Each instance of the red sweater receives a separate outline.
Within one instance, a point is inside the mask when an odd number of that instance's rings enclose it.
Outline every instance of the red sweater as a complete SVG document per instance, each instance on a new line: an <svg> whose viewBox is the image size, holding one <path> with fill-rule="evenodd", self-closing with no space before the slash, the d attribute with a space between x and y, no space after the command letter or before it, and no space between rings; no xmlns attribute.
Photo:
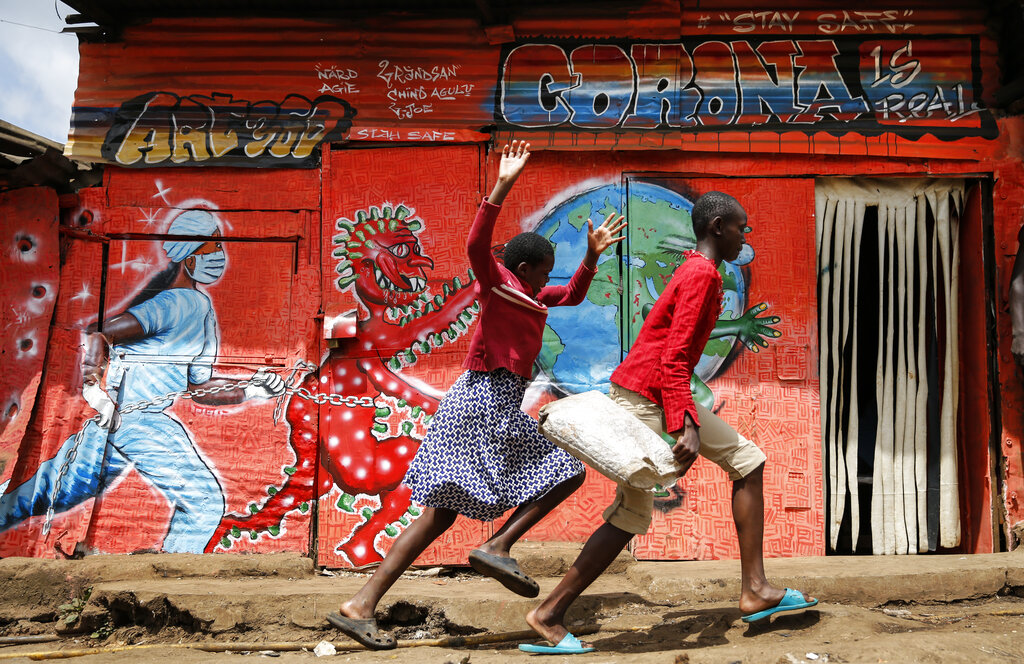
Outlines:
<svg viewBox="0 0 1024 664"><path fill-rule="evenodd" d="M581 264L567 285L545 286L535 296L530 286L505 267L496 261L491 251L493 229L500 207L483 200L469 232L467 252L476 277L475 287L481 307L478 324L474 330L469 349L463 367L470 370L489 371L502 367L527 378L532 378L532 365L540 351L548 306L578 305L585 297L596 270L592 270Z"/></svg>
<svg viewBox="0 0 1024 664"><path fill-rule="evenodd" d="M685 414L689 412L695 424L700 425L691 392L690 379L720 314L722 280L714 263L698 252L687 253L687 260L676 269L666 289L660 296L644 321L640 333L625 359L610 377L612 382L642 395L663 407L668 433L683 430Z"/></svg>

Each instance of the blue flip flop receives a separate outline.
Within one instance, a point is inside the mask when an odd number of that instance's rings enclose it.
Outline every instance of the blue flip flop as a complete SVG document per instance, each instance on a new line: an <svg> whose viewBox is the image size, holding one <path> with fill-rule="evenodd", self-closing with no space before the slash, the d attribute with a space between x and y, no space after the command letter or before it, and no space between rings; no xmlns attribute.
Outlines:
<svg viewBox="0 0 1024 664"><path fill-rule="evenodd" d="M571 633L567 633L565 637L555 646L546 646L534 644L519 644L519 650L530 653L541 654L561 654L565 655L582 654L594 651L594 647L583 647L580 640Z"/></svg>
<svg viewBox="0 0 1024 664"><path fill-rule="evenodd" d="M816 605L818 601L816 598L810 601L805 601L802 593L793 589L787 588L785 592L784 596L776 606L748 615L742 616L742 621L749 623L758 621L769 617L774 614L785 612L802 610Z"/></svg>

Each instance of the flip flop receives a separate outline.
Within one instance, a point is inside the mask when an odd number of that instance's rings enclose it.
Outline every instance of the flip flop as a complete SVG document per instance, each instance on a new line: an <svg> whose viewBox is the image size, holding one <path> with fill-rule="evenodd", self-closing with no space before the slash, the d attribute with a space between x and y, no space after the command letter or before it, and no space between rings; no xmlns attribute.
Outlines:
<svg viewBox="0 0 1024 664"><path fill-rule="evenodd" d="M519 595L530 598L537 597L539 593L539 586L535 581L520 570L516 561L509 557L503 557L491 555L477 549L472 551L469 555L469 563L474 570L485 576L493 578L502 584L506 588Z"/></svg>
<svg viewBox="0 0 1024 664"><path fill-rule="evenodd" d="M818 600L805 601L802 593L793 589L787 588L783 597L776 606L748 615L742 616L742 621L749 623L755 622L766 618L777 613L802 610L813 606L817 604Z"/></svg>
<svg viewBox="0 0 1024 664"><path fill-rule="evenodd" d="M393 649L397 647L397 643L393 636L380 631L374 618L362 620L349 618L338 613L333 612L326 615L327 620L347 636L370 649L375 650L382 650Z"/></svg>
<svg viewBox="0 0 1024 664"><path fill-rule="evenodd" d="M594 647L584 647L577 637L571 633L567 633L565 637L555 646L546 646L535 644L520 644L518 649L524 652L539 654L561 654L565 655L582 654L594 651Z"/></svg>

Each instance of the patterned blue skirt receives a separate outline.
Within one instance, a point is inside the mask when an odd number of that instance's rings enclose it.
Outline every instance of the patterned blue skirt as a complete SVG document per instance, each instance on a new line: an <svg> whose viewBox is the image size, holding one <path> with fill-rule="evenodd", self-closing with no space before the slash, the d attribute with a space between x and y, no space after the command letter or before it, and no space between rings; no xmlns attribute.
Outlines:
<svg viewBox="0 0 1024 664"><path fill-rule="evenodd" d="M462 374L443 398L404 480L412 489L412 501L426 506L447 509L477 520L491 521L513 508L541 497L557 485L585 471L582 463L556 446L539 433L537 421L520 409L529 380L505 369L498 369L488 372L469 370Z"/></svg>

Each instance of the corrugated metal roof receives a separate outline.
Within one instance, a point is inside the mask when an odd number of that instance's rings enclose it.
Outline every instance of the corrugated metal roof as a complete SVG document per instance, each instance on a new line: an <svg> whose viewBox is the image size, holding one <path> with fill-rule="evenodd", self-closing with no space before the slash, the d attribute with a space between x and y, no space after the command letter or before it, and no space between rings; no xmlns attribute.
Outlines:
<svg viewBox="0 0 1024 664"><path fill-rule="evenodd" d="M46 186L51 187L62 193L86 184L77 180L92 172L88 167L63 156L61 144L0 120L0 191L31 186ZM98 172L93 180L98 181Z"/></svg>

